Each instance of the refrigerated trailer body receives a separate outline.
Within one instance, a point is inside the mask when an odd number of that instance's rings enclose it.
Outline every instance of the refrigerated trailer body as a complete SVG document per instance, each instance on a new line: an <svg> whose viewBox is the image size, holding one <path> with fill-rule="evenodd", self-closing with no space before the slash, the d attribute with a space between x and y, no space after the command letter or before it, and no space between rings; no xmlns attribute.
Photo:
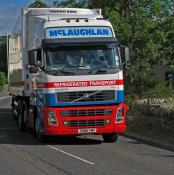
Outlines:
<svg viewBox="0 0 174 175"><path fill-rule="evenodd" d="M113 142L117 140L118 133L123 133L126 129L126 115L127 107L124 102L124 91L123 68L117 39L116 39L112 25L108 20L104 20L100 9L96 9L58 8L30 8L22 10L21 33L13 33L9 40L9 70L10 92L12 95L12 108L17 120L18 126L21 131L28 129L32 129L36 134L40 141L49 135L72 135L95 134L102 134L105 141Z"/></svg>

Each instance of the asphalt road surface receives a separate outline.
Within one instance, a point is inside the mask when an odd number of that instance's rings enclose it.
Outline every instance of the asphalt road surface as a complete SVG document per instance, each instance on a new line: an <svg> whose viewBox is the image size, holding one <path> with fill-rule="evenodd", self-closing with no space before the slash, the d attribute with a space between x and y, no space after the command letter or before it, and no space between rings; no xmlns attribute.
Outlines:
<svg viewBox="0 0 174 175"><path fill-rule="evenodd" d="M77 175L174 175L174 153L163 149L158 148L127 138L120 136L117 143L103 143L101 136L86 136L74 138L68 138L64 139L58 137L52 138L45 144L40 143L31 135L27 133L20 133L17 129L10 110L10 98L0 101L0 175Z"/></svg>

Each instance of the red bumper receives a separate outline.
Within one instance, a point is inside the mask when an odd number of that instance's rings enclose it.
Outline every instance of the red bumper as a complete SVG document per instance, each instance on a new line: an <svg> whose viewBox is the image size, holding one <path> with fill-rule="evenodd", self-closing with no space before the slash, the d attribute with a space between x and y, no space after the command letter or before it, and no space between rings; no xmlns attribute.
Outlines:
<svg viewBox="0 0 174 175"><path fill-rule="evenodd" d="M116 106L102 106L82 107L77 107L55 108L45 107L43 111L44 117L44 123L43 134L48 135L76 135L89 134L87 133L79 133L79 129L87 129L87 128L91 129L91 128L96 130L93 134L114 133L121 133L125 132L126 128L126 116L127 106L124 104L120 104ZM58 123L58 125L57 126L49 125L48 122L48 111L55 111ZM123 121L117 123L116 120L117 110L118 108L122 108L124 109L123 116ZM96 115L90 115L94 113L87 112L84 112L85 111L96 111L100 112ZM103 112L101 115L100 111L111 111L106 114ZM80 116L76 115L77 111L81 112ZM65 126L65 123L72 123L73 125L69 124ZM67 112L74 115L68 115L66 116ZM83 115L83 112L85 113L87 115ZM105 122L105 121L110 121L106 123Z"/></svg>

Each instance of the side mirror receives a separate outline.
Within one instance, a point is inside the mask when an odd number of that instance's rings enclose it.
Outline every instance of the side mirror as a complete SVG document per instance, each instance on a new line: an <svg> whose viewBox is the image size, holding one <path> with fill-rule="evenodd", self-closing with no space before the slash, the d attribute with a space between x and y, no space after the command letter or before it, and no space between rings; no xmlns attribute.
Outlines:
<svg viewBox="0 0 174 175"><path fill-rule="evenodd" d="M129 47L124 47L125 61L127 63L131 62L130 61L130 51Z"/></svg>
<svg viewBox="0 0 174 175"><path fill-rule="evenodd" d="M125 59L124 65L123 65L125 69L129 69L130 63L130 51L129 47L124 47L124 51Z"/></svg>
<svg viewBox="0 0 174 175"><path fill-rule="evenodd" d="M124 62L122 64L123 68L124 68L128 69L130 64L130 51L129 47L123 45L119 45L119 50L121 54L121 57L125 59L121 61Z"/></svg>
<svg viewBox="0 0 174 175"><path fill-rule="evenodd" d="M37 62L36 57L35 51L31 50L32 51L28 51L28 61L29 65L33 66L36 65Z"/></svg>
<svg viewBox="0 0 174 175"><path fill-rule="evenodd" d="M38 67L29 67L29 73L37 73L38 71Z"/></svg>
<svg viewBox="0 0 174 175"><path fill-rule="evenodd" d="M41 49L37 49L37 61L41 61L42 57L42 53Z"/></svg>

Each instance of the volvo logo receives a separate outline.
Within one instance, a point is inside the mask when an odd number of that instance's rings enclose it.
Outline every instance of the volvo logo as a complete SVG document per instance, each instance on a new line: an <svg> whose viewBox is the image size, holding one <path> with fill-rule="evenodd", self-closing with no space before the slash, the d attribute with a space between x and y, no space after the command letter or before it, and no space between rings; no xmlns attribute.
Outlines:
<svg viewBox="0 0 174 175"><path fill-rule="evenodd" d="M84 98L89 98L90 94L86 93L84 94Z"/></svg>

